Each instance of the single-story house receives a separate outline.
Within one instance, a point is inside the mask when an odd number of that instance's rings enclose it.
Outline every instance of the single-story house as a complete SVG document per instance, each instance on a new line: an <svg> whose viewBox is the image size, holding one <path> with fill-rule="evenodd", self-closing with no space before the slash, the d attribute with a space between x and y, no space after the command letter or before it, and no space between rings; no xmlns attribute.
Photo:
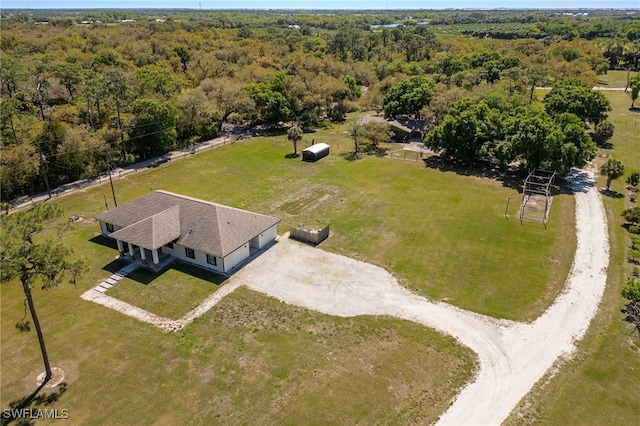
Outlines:
<svg viewBox="0 0 640 426"><path fill-rule="evenodd" d="M392 139L397 142L422 142L427 132L427 126L428 124L426 120L420 120L396 117L369 116L365 116L361 119L363 123L372 122L383 122L388 124L394 135L393 135Z"/></svg>
<svg viewBox="0 0 640 426"><path fill-rule="evenodd" d="M318 143L306 148L302 151L302 161L309 161L313 162L318 160L328 155L329 155L330 145L323 143Z"/></svg>
<svg viewBox="0 0 640 426"><path fill-rule="evenodd" d="M152 260L155 269L159 268L160 259L171 256L221 274L227 274L253 254L275 240L277 236L277 225L282 219L261 214L230 207L169 192L159 190L151 192L124 205L97 215L96 219L100 222L101 234L115 239L121 256L125 256L125 250L131 260L135 260L137 247L142 264L146 265L148 258Z"/></svg>

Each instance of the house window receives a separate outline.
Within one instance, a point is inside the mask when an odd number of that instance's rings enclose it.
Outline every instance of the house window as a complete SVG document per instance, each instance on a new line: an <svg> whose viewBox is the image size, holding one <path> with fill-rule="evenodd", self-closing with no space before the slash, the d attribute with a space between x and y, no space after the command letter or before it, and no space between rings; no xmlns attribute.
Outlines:
<svg viewBox="0 0 640 426"><path fill-rule="evenodd" d="M217 266L217 260L216 256L208 254L207 255L207 263L214 266Z"/></svg>
<svg viewBox="0 0 640 426"><path fill-rule="evenodd" d="M105 227L107 232L111 233L114 232L114 228L113 224L109 223L105 223Z"/></svg>
<svg viewBox="0 0 640 426"><path fill-rule="evenodd" d="M165 246L170 249L173 249L174 247L172 242L168 243Z"/></svg>
<svg viewBox="0 0 640 426"><path fill-rule="evenodd" d="M186 247L185 248L185 253L186 257L193 259L195 259L195 253L193 249Z"/></svg>

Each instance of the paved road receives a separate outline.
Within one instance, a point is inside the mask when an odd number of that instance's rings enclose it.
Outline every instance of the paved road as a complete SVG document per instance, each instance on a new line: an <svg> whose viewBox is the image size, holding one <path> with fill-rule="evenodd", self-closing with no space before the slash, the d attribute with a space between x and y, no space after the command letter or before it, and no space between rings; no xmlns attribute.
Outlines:
<svg viewBox="0 0 640 426"><path fill-rule="evenodd" d="M140 162L121 168L114 169L111 173L112 179L116 180L129 174L144 169L157 167L162 164L189 155L196 154L201 151L229 143L230 139L226 137L219 137L196 145L191 149L187 149L170 152L162 156ZM63 185L57 188L52 189L51 196L55 198L66 195L80 189L109 182L109 174L104 174L97 177L86 179ZM50 198L47 192L34 195L17 200L11 203L11 209L19 209L28 206L35 202L45 201Z"/></svg>

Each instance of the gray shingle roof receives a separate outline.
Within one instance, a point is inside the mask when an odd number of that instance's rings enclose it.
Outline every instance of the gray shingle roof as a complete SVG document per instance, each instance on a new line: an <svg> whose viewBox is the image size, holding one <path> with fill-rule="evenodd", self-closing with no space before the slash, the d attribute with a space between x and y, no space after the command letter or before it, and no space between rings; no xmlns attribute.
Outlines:
<svg viewBox="0 0 640 426"><path fill-rule="evenodd" d="M378 116L364 116L362 119L363 123L372 122L384 122L388 124L392 127L404 131L402 132L410 133L416 131L425 131L427 123L425 120L419 120L403 118L389 118Z"/></svg>
<svg viewBox="0 0 640 426"><path fill-rule="evenodd" d="M227 255L278 223L281 219L164 191L154 191L117 208L95 216L97 220L112 224L122 229L112 233L112 237L149 249L155 249L173 241L181 245L221 257Z"/></svg>
<svg viewBox="0 0 640 426"><path fill-rule="evenodd" d="M135 245L149 249L156 249L170 242L177 240L180 236L180 210L178 204L161 212L132 224L111 234L112 237L123 241L129 242Z"/></svg>

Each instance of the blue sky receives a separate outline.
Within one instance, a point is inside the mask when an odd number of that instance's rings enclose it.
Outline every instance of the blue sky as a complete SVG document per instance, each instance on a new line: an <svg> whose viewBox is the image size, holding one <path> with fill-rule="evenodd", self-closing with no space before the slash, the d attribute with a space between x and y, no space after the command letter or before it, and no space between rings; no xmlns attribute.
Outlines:
<svg viewBox="0 0 640 426"><path fill-rule="evenodd" d="M232 8L269 9L385 9L432 9L455 8L531 8L546 9L609 8L640 9L640 0L489 0L441 0L437 1L421 0L353 0L349 1L337 0L312 1L306 0L243 0L225 1L203 0L114 0L102 1L80 0L0 0L0 8L59 8L75 8L79 9L98 8L185 8L199 9L201 4L202 9L228 9Z"/></svg>

